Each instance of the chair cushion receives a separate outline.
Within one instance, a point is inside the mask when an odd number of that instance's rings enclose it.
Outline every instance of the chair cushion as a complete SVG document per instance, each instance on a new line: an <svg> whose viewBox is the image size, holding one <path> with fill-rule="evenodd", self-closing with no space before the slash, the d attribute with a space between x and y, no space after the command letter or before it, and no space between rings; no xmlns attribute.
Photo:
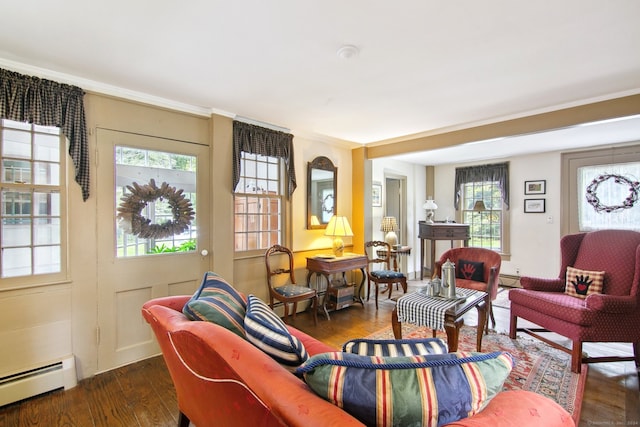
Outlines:
<svg viewBox="0 0 640 427"><path fill-rule="evenodd" d="M484 281L484 263L482 262L471 261L462 259L459 259L456 268L456 277L480 282Z"/></svg>
<svg viewBox="0 0 640 427"><path fill-rule="evenodd" d="M313 289L305 286L302 286L291 284L286 285L274 288L277 293L286 297L293 297L313 292Z"/></svg>
<svg viewBox="0 0 640 427"><path fill-rule="evenodd" d="M220 276L212 272L207 272L204 276L203 280L200 286L183 308L183 312L188 319L192 320L209 321L217 324L235 333L245 339L244 326L244 319L246 312L246 302L245 297L236 290Z"/></svg>
<svg viewBox="0 0 640 427"><path fill-rule="evenodd" d="M280 363L284 365L297 367L309 358L307 352L301 341L296 337L290 334L287 327L279 316L264 302L257 297L249 294L246 315L244 321L244 326L247 340Z"/></svg>
<svg viewBox="0 0 640 427"><path fill-rule="evenodd" d="M592 271L582 270L571 267L567 267L566 278L565 293L572 296L584 299L591 294L602 293L604 280L605 271Z"/></svg>
<svg viewBox="0 0 640 427"><path fill-rule="evenodd" d="M410 356L434 354L444 354L448 352L448 348L445 342L439 338L425 338L423 339L354 339L346 342L343 346L344 352L368 356Z"/></svg>
<svg viewBox="0 0 640 427"><path fill-rule="evenodd" d="M500 352L483 354L479 353L455 353L407 357L390 357L364 356L341 352L332 352L313 356L296 371L316 393L328 401L337 405L367 425L438 426L471 416L483 409L492 398L500 391L514 364L511 354Z"/></svg>
<svg viewBox="0 0 640 427"><path fill-rule="evenodd" d="M403 273L401 272L390 270L375 270L377 271L372 271L369 273L371 277L382 279L398 279L403 278L405 277Z"/></svg>

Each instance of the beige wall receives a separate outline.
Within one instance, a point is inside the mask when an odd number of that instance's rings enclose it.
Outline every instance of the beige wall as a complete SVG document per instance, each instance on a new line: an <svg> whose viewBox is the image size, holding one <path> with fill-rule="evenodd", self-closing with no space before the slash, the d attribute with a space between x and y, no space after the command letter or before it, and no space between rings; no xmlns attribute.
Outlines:
<svg viewBox="0 0 640 427"><path fill-rule="evenodd" d="M215 115L208 117L179 112L89 92L85 97L91 165L91 195L86 202L82 201L79 185L69 178L69 279L68 283L27 289L0 292L0 375L24 370L74 353L79 379L95 374L97 369L97 346L96 337L98 294L96 231L97 224L96 181L101 178L96 175L96 129L101 128L206 144L211 147L211 186L212 214L209 220L213 235L210 244L210 269L220 274L236 285L240 290L266 298L265 269L262 257L245 258L234 260L233 245L232 146L232 118ZM351 217L351 154L350 149L302 138L294 137L294 150L298 187L292 198L292 247L296 254L297 275L301 283L305 279L305 250L323 251L331 246L331 240L325 237L321 231L306 229L306 163L321 154L329 157L338 167L338 207L341 214ZM68 169L68 177L74 177L71 165Z"/></svg>

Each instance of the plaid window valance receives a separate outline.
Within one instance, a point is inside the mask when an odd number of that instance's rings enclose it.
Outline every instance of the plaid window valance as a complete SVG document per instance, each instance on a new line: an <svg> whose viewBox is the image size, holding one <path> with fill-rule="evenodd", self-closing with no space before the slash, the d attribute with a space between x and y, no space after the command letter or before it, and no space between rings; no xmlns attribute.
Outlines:
<svg viewBox="0 0 640 427"><path fill-rule="evenodd" d="M501 190L502 200L509 209L509 181L508 162L504 163L482 165L459 168L456 168L455 176L454 199L454 208L459 211L461 185L476 182L487 182L485 181L497 182Z"/></svg>
<svg viewBox="0 0 640 427"><path fill-rule="evenodd" d="M238 121L233 121L233 188L235 189L240 179L241 153L242 152L280 158L284 159L287 178L287 194L290 198L297 186L296 181L293 153L293 135L286 133Z"/></svg>
<svg viewBox="0 0 640 427"><path fill-rule="evenodd" d="M81 186L83 199L86 201L89 196L90 173L89 166L89 157L85 116L83 100L84 92L81 88L35 77L22 75L8 70L0 69L0 118L46 126L58 126L69 140L69 152L75 168L75 180Z"/></svg>

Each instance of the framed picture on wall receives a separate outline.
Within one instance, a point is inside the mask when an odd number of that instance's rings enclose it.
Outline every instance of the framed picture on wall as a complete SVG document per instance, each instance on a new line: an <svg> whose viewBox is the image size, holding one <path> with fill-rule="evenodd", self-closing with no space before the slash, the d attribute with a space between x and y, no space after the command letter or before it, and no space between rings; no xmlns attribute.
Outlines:
<svg viewBox="0 0 640 427"><path fill-rule="evenodd" d="M372 184L372 206L375 207L381 207L382 205L382 185L380 184L374 184L376 183Z"/></svg>
<svg viewBox="0 0 640 427"><path fill-rule="evenodd" d="M544 213L545 211L545 199L525 199L524 202L525 203L524 208L524 212L527 213Z"/></svg>
<svg viewBox="0 0 640 427"><path fill-rule="evenodd" d="M529 195L544 194L546 193L546 180L537 180L535 181L525 181L525 195Z"/></svg>

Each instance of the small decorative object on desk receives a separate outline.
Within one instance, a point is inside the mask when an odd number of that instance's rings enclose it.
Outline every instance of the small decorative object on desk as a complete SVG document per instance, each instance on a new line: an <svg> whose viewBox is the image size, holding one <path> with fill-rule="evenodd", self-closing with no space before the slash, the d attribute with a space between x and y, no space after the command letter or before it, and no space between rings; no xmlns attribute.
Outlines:
<svg viewBox="0 0 640 427"><path fill-rule="evenodd" d="M431 280L431 296L435 296L440 294L441 284L441 280L437 277Z"/></svg>
<svg viewBox="0 0 640 427"><path fill-rule="evenodd" d="M442 280L440 292L440 296L447 298L454 299L458 297L456 297L455 270L455 264L449 259L442 265Z"/></svg>

